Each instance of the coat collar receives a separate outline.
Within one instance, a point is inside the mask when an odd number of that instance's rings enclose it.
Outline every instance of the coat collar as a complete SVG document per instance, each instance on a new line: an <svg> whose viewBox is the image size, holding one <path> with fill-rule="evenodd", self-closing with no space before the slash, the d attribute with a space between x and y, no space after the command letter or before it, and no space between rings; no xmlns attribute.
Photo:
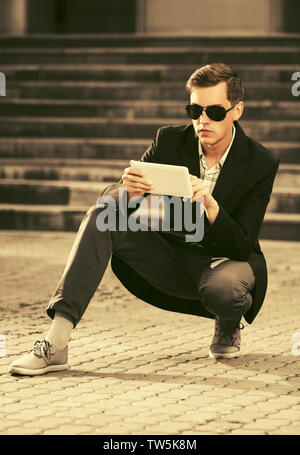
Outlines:
<svg viewBox="0 0 300 455"><path fill-rule="evenodd" d="M227 157L225 161L212 194L215 199L220 203L224 203L228 198L238 183L242 178L247 169L249 153L249 147L246 135L238 122L234 122L236 130L235 137ZM198 148L198 139L195 134L193 126L189 125L185 129L183 140L179 147L179 151L182 165L187 166L190 173L200 178L200 168Z"/></svg>

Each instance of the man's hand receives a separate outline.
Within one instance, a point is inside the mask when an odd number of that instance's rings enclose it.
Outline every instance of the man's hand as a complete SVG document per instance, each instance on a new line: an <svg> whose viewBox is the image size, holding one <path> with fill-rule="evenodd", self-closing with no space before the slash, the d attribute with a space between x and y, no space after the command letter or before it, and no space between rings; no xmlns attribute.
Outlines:
<svg viewBox="0 0 300 455"><path fill-rule="evenodd" d="M140 170L133 167L129 167L124 170L124 174L122 175L123 185L126 189L128 193L128 198L130 199L133 197L139 197L143 196L145 192L149 192L152 188L152 183L144 178L144 173Z"/></svg>
<svg viewBox="0 0 300 455"><path fill-rule="evenodd" d="M191 202L195 202L199 198L203 196L204 202L204 206L206 211L207 217L210 223L213 224L218 214L219 210L219 206L217 202L210 193L208 187L203 184L203 180L191 174L190 175L192 185L193 194Z"/></svg>

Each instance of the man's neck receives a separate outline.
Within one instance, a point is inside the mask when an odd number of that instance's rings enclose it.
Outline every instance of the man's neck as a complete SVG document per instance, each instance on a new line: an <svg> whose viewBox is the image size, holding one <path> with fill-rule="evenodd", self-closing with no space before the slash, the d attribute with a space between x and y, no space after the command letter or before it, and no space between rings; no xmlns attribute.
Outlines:
<svg viewBox="0 0 300 455"><path fill-rule="evenodd" d="M230 144L232 139L233 130L232 128L228 136L229 137L226 137L221 141L211 146L204 144L200 143L203 150L205 156L210 159L213 160L219 161L222 157L226 151Z"/></svg>

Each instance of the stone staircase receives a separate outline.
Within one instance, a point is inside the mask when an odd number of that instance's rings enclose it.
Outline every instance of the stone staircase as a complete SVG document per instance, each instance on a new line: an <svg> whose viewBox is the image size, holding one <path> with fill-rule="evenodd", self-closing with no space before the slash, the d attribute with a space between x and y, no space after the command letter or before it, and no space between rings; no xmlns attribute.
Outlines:
<svg viewBox="0 0 300 455"><path fill-rule="evenodd" d="M35 35L21 38L0 36L0 71L6 74L8 96L0 98L0 225L2 229L69 230L76 231L86 210L97 201L100 189L119 178L131 159L138 159L150 143L159 126L188 122L184 109L187 98L184 86L188 77L198 67L209 62L222 61L234 67L245 81L246 95L246 107L241 124L246 133L265 144L280 158L281 162L272 197L260 235L263 239L300 240L300 101L291 95L292 73L300 70L300 35L278 35L270 37L196 37L154 37L90 35L83 36Z"/></svg>

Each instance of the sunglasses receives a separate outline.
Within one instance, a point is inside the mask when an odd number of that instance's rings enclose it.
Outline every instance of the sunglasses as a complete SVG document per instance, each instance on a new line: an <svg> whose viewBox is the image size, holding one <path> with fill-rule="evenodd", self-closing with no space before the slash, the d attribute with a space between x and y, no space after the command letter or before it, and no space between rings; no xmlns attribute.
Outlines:
<svg viewBox="0 0 300 455"><path fill-rule="evenodd" d="M234 108L238 103L237 103L230 108L226 110L223 106L215 105L209 106L205 108L197 104L187 104L185 109L189 117L194 120L198 119L202 114L203 111L205 111L207 115L211 120L218 121L218 122L224 120L226 116L227 112L228 112Z"/></svg>

